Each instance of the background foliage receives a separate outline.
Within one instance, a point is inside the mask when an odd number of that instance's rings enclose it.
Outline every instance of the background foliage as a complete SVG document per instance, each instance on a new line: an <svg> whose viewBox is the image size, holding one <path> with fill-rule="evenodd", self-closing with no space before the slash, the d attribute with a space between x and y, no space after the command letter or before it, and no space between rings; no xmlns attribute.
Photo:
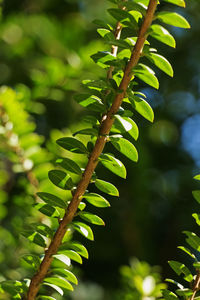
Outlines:
<svg viewBox="0 0 200 300"><path fill-rule="evenodd" d="M159 46L161 54L167 57L174 67L175 76L172 80L160 72L160 90L156 91L144 86L143 90L148 95L155 112L155 121L153 125L137 116L140 129L140 137L137 143L139 154L139 164L131 164L124 160L128 168L128 179L124 181L113 176L112 180L119 188L121 196L112 206L109 212L104 211L106 228L95 228L95 243L88 242L87 247L90 253L90 261L85 261L82 270L76 270L83 282L73 294L74 299L90 299L88 295L84 298L85 290L92 295L96 294L99 299L111 299L118 289L120 280L119 269L122 264L128 264L131 257L135 256L150 263L162 266L163 277L169 277L171 271L166 261L182 255L176 248L177 244L183 244L184 237L179 233L183 230L191 230L195 224L190 217L197 204L192 199L191 192L195 184L192 180L192 175L196 174L200 163L200 139L198 127L200 123L199 76L200 68L198 14L200 3L194 0L187 1L187 8L184 12L192 27L190 32L178 29L170 28L177 40L177 49L173 50L166 46ZM12 86L18 91L19 103L30 115L40 137L35 137L39 148L28 150L36 166L33 170L34 176L42 181L42 186L48 184L45 175L51 166L48 161L61 150L55 147L55 139L82 128L83 112L73 99L74 91L79 91L81 80L100 74L101 70L89 59L90 55L104 47L96 32L96 26L91 25L91 20L100 17L105 10L106 1L77 0L55 1L48 0L11 1L4 1L2 20L0 26L0 84ZM6 156L13 144L5 146L4 132L1 132L0 141L1 174L0 184L2 188L0 202L1 206L0 213L1 222L0 229L0 262L1 278L18 279L23 271L17 259L29 246L25 239L18 236L18 229L22 227L25 220L33 215L31 194L34 188L27 176L22 171L23 165L13 154L7 161ZM41 151L41 161L34 161L34 151ZM52 153L50 158L43 146ZM103 176L105 179L111 176L109 172ZM13 130L8 127L8 133Z"/></svg>

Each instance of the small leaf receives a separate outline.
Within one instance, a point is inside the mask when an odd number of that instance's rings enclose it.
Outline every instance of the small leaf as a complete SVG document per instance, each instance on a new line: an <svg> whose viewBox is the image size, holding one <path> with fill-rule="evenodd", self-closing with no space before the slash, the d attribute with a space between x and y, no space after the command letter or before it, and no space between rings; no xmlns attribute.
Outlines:
<svg viewBox="0 0 200 300"><path fill-rule="evenodd" d="M58 254L63 254L68 257L72 260L76 261L78 263L82 264L82 259L80 255L73 250L60 250L59 249Z"/></svg>
<svg viewBox="0 0 200 300"><path fill-rule="evenodd" d="M48 204L42 203L38 203L34 204L34 206L37 210L46 215L50 217L60 217L60 214L57 209L53 207Z"/></svg>
<svg viewBox="0 0 200 300"><path fill-rule="evenodd" d="M193 291L191 289L185 288L183 289L177 289L176 292L179 296L184 296L185 300L187 296L188 299L188 297L193 295ZM195 298L196 300L198 299L196 298Z"/></svg>
<svg viewBox="0 0 200 300"><path fill-rule="evenodd" d="M187 236L186 240L189 245L195 249L195 250L200 251L200 239L195 233L187 231L182 232L185 233Z"/></svg>
<svg viewBox="0 0 200 300"><path fill-rule="evenodd" d="M70 271L66 269L65 269L56 268L52 270L52 272L63 277L69 281L77 285L78 283L78 281L75 275Z"/></svg>
<svg viewBox="0 0 200 300"><path fill-rule="evenodd" d="M182 289L185 287L176 281L172 279L165 279L165 281L171 283L175 284L178 288Z"/></svg>
<svg viewBox="0 0 200 300"><path fill-rule="evenodd" d="M200 190L196 190L192 191L193 196L198 203L200 204Z"/></svg>
<svg viewBox="0 0 200 300"><path fill-rule="evenodd" d="M58 207L65 209L67 206L67 202L66 204L63 200L52 194L44 192L39 192L38 191L37 196L40 198L45 202L53 206Z"/></svg>
<svg viewBox="0 0 200 300"><path fill-rule="evenodd" d="M177 5L181 7L185 7L186 5L185 6L185 1L183 0L163 0L166 2L171 3Z"/></svg>
<svg viewBox="0 0 200 300"><path fill-rule="evenodd" d="M119 115L115 115L115 117L121 124L125 131L128 131L132 129L132 124L128 121Z"/></svg>
<svg viewBox="0 0 200 300"><path fill-rule="evenodd" d="M193 177L195 180L200 180L200 174L196 175Z"/></svg>
<svg viewBox="0 0 200 300"><path fill-rule="evenodd" d="M87 225L81 222L80 222L75 221L73 222L72 223L73 228L81 234L88 239L93 241L94 240L94 236L92 231L90 227Z"/></svg>
<svg viewBox="0 0 200 300"><path fill-rule="evenodd" d="M34 223L30 225L32 226L30 227L33 227L35 231L36 231L44 236L49 237L49 238L53 237L54 233L52 229L48 226L46 224L40 223Z"/></svg>
<svg viewBox="0 0 200 300"><path fill-rule="evenodd" d="M119 196L119 192L117 188L112 184L103 180L97 179L96 178L95 185L96 187L103 192L113 196Z"/></svg>
<svg viewBox="0 0 200 300"><path fill-rule="evenodd" d="M148 102L143 99L143 98L136 96L134 96L131 92L129 95L129 100L134 109L141 115L146 119L151 122L153 122L154 118L154 113L151 107L148 103Z"/></svg>
<svg viewBox="0 0 200 300"><path fill-rule="evenodd" d="M77 163L72 160L68 158L58 158L56 161L56 163L63 167L66 170L70 172L75 174L80 175L82 174L81 168L79 167Z"/></svg>
<svg viewBox="0 0 200 300"><path fill-rule="evenodd" d="M82 219L93 224L98 225L105 225L104 221L99 217L98 216L88 212L80 212L79 215Z"/></svg>
<svg viewBox="0 0 200 300"><path fill-rule="evenodd" d="M125 133L127 131L131 137L132 136L136 141L138 139L139 133L138 127L137 125L131 118L127 117L122 117L118 115L115 115L115 120L113 125L111 129L111 132L120 133ZM128 131L126 130L127 128L128 130Z"/></svg>
<svg viewBox="0 0 200 300"><path fill-rule="evenodd" d="M86 107L91 110L99 112L99 111L103 112L105 111L105 107L100 98L94 95L88 94L79 94L74 96L75 99L81 106Z"/></svg>
<svg viewBox="0 0 200 300"><path fill-rule="evenodd" d="M98 53L92 55L91 57L94 61L96 63L103 68L107 68L109 66L112 61L116 61L116 57L114 55L107 51L101 51L97 52Z"/></svg>
<svg viewBox="0 0 200 300"><path fill-rule="evenodd" d="M72 249L76 251L78 253L83 257L88 259L88 252L85 246L83 246L80 242L74 241L70 241L72 242L66 242L61 245L59 249L65 249L63 250L68 249Z"/></svg>
<svg viewBox="0 0 200 300"><path fill-rule="evenodd" d="M157 24L153 24L152 26L151 24L150 30L149 32L152 37L169 46L175 48L176 46L176 42L174 38L167 30L167 29L162 26Z"/></svg>
<svg viewBox="0 0 200 300"><path fill-rule="evenodd" d="M56 143L65 149L71 152L81 154L86 154L88 153L87 149L83 143L76 139L72 137L65 137L57 140Z"/></svg>
<svg viewBox="0 0 200 300"><path fill-rule="evenodd" d="M200 214L195 213L193 214L192 215L192 216L195 220L198 226L199 225L200 227Z"/></svg>
<svg viewBox="0 0 200 300"><path fill-rule="evenodd" d="M54 284L50 284L52 283L46 282L44 280L43 285L45 285L49 286L55 290L62 296L64 295L62 294L64 294L62 289L56 285Z"/></svg>
<svg viewBox="0 0 200 300"><path fill-rule="evenodd" d="M122 162L116 158L108 154L102 154L99 158L100 162L108 169L115 174L125 179L126 177L126 169Z"/></svg>
<svg viewBox="0 0 200 300"><path fill-rule="evenodd" d="M53 284L60 287L68 290L73 291L73 288L71 284L65 279L61 277L46 277L44 280L45 282Z"/></svg>
<svg viewBox="0 0 200 300"><path fill-rule="evenodd" d="M57 254L53 255L53 257L60 261L68 266L72 265L71 264L71 261L69 257L63 254Z"/></svg>
<svg viewBox="0 0 200 300"><path fill-rule="evenodd" d="M110 205L108 201L103 197L102 196L95 193L87 193L82 197L84 198L91 204L97 207L109 207Z"/></svg>
<svg viewBox="0 0 200 300"><path fill-rule="evenodd" d="M86 205L84 202L80 202L78 207L81 211L85 209Z"/></svg>
<svg viewBox="0 0 200 300"><path fill-rule="evenodd" d="M145 56L150 59L150 61L154 63L157 67L170 76L173 77L173 70L171 65L166 58L156 53L149 53L149 54Z"/></svg>
<svg viewBox="0 0 200 300"><path fill-rule="evenodd" d="M139 63L133 70L135 76L146 83L147 84L157 89L159 88L159 84L158 80L155 75L155 73L152 69L147 66L143 64Z"/></svg>
<svg viewBox="0 0 200 300"><path fill-rule="evenodd" d="M174 271L179 275L183 273L184 275L184 279L189 282L191 282L193 280L193 276L188 268L182 263L175 261L169 261L169 264Z"/></svg>
<svg viewBox="0 0 200 300"><path fill-rule="evenodd" d="M187 248L183 246L178 246L178 250L179 249L183 251L188 254L188 255L194 259L196 259L194 254Z"/></svg>
<svg viewBox="0 0 200 300"><path fill-rule="evenodd" d="M37 299L46 300L56 300L56 298L49 296L47 296L39 295L39 298Z"/></svg>
<svg viewBox="0 0 200 300"><path fill-rule="evenodd" d="M169 25L171 25L182 28L190 28L190 24L188 22L184 17L177 13L173 12L166 11L162 11L157 14L156 18Z"/></svg>
<svg viewBox="0 0 200 300"><path fill-rule="evenodd" d="M163 297L167 300L176 300L179 298L174 293L166 289L164 290L162 290Z"/></svg>
<svg viewBox="0 0 200 300"><path fill-rule="evenodd" d="M98 134L98 130L94 128L85 128L87 129L83 129L78 131L73 134L73 136L77 135L78 134L84 135L97 136Z"/></svg>
<svg viewBox="0 0 200 300"><path fill-rule="evenodd" d="M33 267L33 268L37 270L39 267L41 262L39 257L35 255L27 254L25 255L23 255L22 259L27 263Z"/></svg>
<svg viewBox="0 0 200 300"><path fill-rule="evenodd" d="M114 147L123 154L130 159L135 162L139 161L138 160L138 153L135 147L132 143L125 139L121 137L110 137L110 140Z"/></svg>
<svg viewBox="0 0 200 300"><path fill-rule="evenodd" d="M70 176L64 172L60 170L52 170L48 172L48 176L52 183L58 187L65 190L71 190L74 186L74 185Z"/></svg>
<svg viewBox="0 0 200 300"><path fill-rule="evenodd" d="M46 244L44 238L38 233L31 230L25 230L20 233L30 241L42 247L46 247Z"/></svg>

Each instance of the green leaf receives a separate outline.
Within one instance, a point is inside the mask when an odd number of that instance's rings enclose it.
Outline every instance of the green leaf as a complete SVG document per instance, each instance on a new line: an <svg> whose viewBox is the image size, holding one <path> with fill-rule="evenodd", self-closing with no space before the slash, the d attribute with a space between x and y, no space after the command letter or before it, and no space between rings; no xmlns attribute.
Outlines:
<svg viewBox="0 0 200 300"><path fill-rule="evenodd" d="M78 135L76 134L87 135L94 136L98 136L98 130L94 128L85 128L87 129L83 129L78 131L73 134L73 136Z"/></svg>
<svg viewBox="0 0 200 300"><path fill-rule="evenodd" d="M187 231L182 232L185 233L187 236L186 240L189 245L195 249L195 250L200 251L200 239L195 233Z"/></svg>
<svg viewBox="0 0 200 300"><path fill-rule="evenodd" d="M75 99L81 106L86 107L91 110L99 112L99 111L103 112L105 111L105 107L100 98L94 95L88 94L79 94L74 96Z"/></svg>
<svg viewBox="0 0 200 300"><path fill-rule="evenodd" d="M113 125L111 129L111 132L119 133L123 133L127 131L131 137L132 136L136 141L138 139L139 133L138 127L137 125L131 118L127 117L122 117L118 115L115 115L115 120ZM126 130L127 128L128 130L128 131Z"/></svg>
<svg viewBox="0 0 200 300"><path fill-rule="evenodd" d="M136 162L138 161L138 153L134 145L129 141L121 137L116 137L112 136L114 137L110 137L110 140L114 147L120 152L133 161Z"/></svg>
<svg viewBox="0 0 200 300"><path fill-rule="evenodd" d="M103 68L107 68L110 64L112 61L116 61L116 57L114 55L107 51L100 51L96 53L91 56L91 57L95 63L96 63Z"/></svg>
<svg viewBox="0 0 200 300"><path fill-rule="evenodd" d="M73 288L71 284L65 279L61 277L46 277L44 280L44 281L55 285L68 290L73 291Z"/></svg>
<svg viewBox="0 0 200 300"><path fill-rule="evenodd" d="M81 211L85 209L84 208L86 207L86 205L84 202L80 202L78 207Z"/></svg>
<svg viewBox="0 0 200 300"><path fill-rule="evenodd" d="M33 268L37 270L39 267L41 262L39 257L37 255L25 254L27 255L23 255L22 258L25 262L32 266Z"/></svg>
<svg viewBox="0 0 200 300"><path fill-rule="evenodd" d="M117 188L112 184L103 180L97 179L96 178L95 185L96 187L103 192L113 196L119 196L119 192Z"/></svg>
<svg viewBox="0 0 200 300"><path fill-rule="evenodd" d="M183 246L178 246L178 249L182 250L184 252L194 259L196 259L194 254L187 248Z"/></svg>
<svg viewBox="0 0 200 300"><path fill-rule="evenodd" d="M129 96L129 100L134 109L141 115L146 119L151 122L155 121L154 120L154 113L151 107L148 103L148 102L143 99L143 98L136 96L132 93L130 93Z"/></svg>
<svg viewBox="0 0 200 300"><path fill-rule="evenodd" d="M98 216L88 212L83 211L85 212L80 212L79 215L82 219L93 224L98 225L105 225L104 221L99 217Z"/></svg>
<svg viewBox="0 0 200 300"><path fill-rule="evenodd" d="M98 19L96 19L92 22L95 24L101 27L108 29L113 30L112 26L109 24L107 24L104 20Z"/></svg>
<svg viewBox="0 0 200 300"><path fill-rule="evenodd" d="M149 53L146 57L157 66L157 67L170 76L173 77L173 70L171 65L166 58L156 53Z"/></svg>
<svg viewBox="0 0 200 300"><path fill-rule="evenodd" d="M90 240L94 240L94 236L91 228L87 225L81 222L76 221L72 222L72 224L73 228L85 237Z"/></svg>
<svg viewBox="0 0 200 300"><path fill-rule="evenodd" d="M176 281L172 279L165 279L165 281L171 283L175 284L178 288L182 289L185 287Z"/></svg>
<svg viewBox="0 0 200 300"><path fill-rule="evenodd" d="M70 271L66 269L56 268L55 268L51 271L54 273L63 277L69 281L77 285L78 283L78 281L75 275Z"/></svg>
<svg viewBox="0 0 200 300"><path fill-rule="evenodd" d="M162 290L163 297L167 300L176 300L179 298L174 293L166 289L164 290Z"/></svg>
<svg viewBox="0 0 200 300"><path fill-rule="evenodd" d="M37 196L40 198L45 202L48 204L53 205L51 206L59 207L65 209L67 207L67 203L61 199L54 195L49 193L43 192L39 192L38 191Z"/></svg>
<svg viewBox="0 0 200 300"><path fill-rule="evenodd" d="M68 158L58 158L56 161L57 164L61 166L66 170L70 172L75 174L80 175L82 174L81 168L79 167L77 163L72 160Z"/></svg>
<svg viewBox="0 0 200 300"><path fill-rule="evenodd" d="M69 257L63 254L56 254L54 255L53 256L53 257L60 261L69 267L71 265L71 261Z"/></svg>
<svg viewBox="0 0 200 300"><path fill-rule="evenodd" d="M48 282L46 282L44 280L43 285L45 285L49 286L55 290L62 296L64 295L62 294L64 294L62 289L56 285Z"/></svg>
<svg viewBox="0 0 200 300"><path fill-rule="evenodd" d="M147 84L157 89L159 88L159 84L158 80L155 75L155 73L152 69L147 66L143 64L139 63L136 67L134 67L133 71L135 76L146 83Z"/></svg>
<svg viewBox="0 0 200 300"><path fill-rule="evenodd" d="M108 154L102 154L99 158L100 162L108 169L115 174L125 179L126 177L126 169L122 162L116 158Z"/></svg>
<svg viewBox="0 0 200 300"><path fill-rule="evenodd" d="M154 25L151 25L149 33L152 37L169 46L175 48L176 46L176 42L174 38L167 30L167 29L162 26L157 24L152 24Z"/></svg>
<svg viewBox="0 0 200 300"><path fill-rule="evenodd" d="M171 3L177 5L181 7L185 7L186 5L185 6L185 1L183 0L163 0L166 2Z"/></svg>
<svg viewBox="0 0 200 300"><path fill-rule="evenodd" d="M61 245L59 249L65 249L63 250L68 249L72 249L76 251L78 253L83 257L88 259L88 252L85 246L83 246L80 242L74 241L69 241L71 242L66 242Z"/></svg>
<svg viewBox="0 0 200 300"><path fill-rule="evenodd" d="M110 205L108 201L103 197L102 196L95 193L87 193L82 197L84 198L91 204L97 207L109 207Z"/></svg>
<svg viewBox="0 0 200 300"><path fill-rule="evenodd" d="M124 6L129 10L139 11L141 14L145 15L146 11L145 6L142 5L142 3L134 3L133 1L129 0L127 1L120 1L119 4Z"/></svg>
<svg viewBox="0 0 200 300"><path fill-rule="evenodd" d="M13 296L13 298L12 299L21 299L21 297L19 298L18 295L19 295L18 293L22 294L23 293L27 290L27 285L26 287L25 283L15 280L5 280L7 281L3 281L0 283L0 287L6 292Z"/></svg>
<svg viewBox="0 0 200 300"><path fill-rule="evenodd" d="M49 237L49 238L53 237L54 233L52 229L48 226L46 224L40 223L33 223L32 222L31 227L33 227L35 231L36 231L44 236Z"/></svg>
<svg viewBox="0 0 200 300"><path fill-rule="evenodd" d="M84 144L78 140L72 137L65 137L57 140L56 143L65 149L71 152L81 154L87 154L88 152L88 151Z"/></svg>
<svg viewBox="0 0 200 300"><path fill-rule="evenodd" d="M169 261L169 264L174 271L179 275L183 273L184 275L184 279L189 282L191 282L193 280L193 276L188 268L182 263L175 261Z"/></svg>
<svg viewBox="0 0 200 300"><path fill-rule="evenodd" d="M74 185L70 176L64 172L60 170L52 170L48 172L48 176L52 183L58 187L65 190L69 189L70 191L74 186Z"/></svg>
<svg viewBox="0 0 200 300"><path fill-rule="evenodd" d="M190 25L186 19L182 16L177 13L173 12L165 11L160 11L156 16L156 18L165 23L169 25L171 25L182 28L190 28Z"/></svg>
<svg viewBox="0 0 200 300"><path fill-rule="evenodd" d="M46 244L44 238L38 233L31 230L25 230L20 233L30 241L42 247L46 247Z"/></svg>
<svg viewBox="0 0 200 300"><path fill-rule="evenodd" d="M200 190L196 190L192 191L192 194L196 201L200 204Z"/></svg>
<svg viewBox="0 0 200 300"><path fill-rule="evenodd" d="M200 174L196 175L193 177L195 180L200 180Z"/></svg>
<svg viewBox="0 0 200 300"><path fill-rule="evenodd" d="M60 214L57 209L53 207L48 204L42 203L37 203L33 205L35 206L34 207L42 213L50 217L60 217Z"/></svg>
<svg viewBox="0 0 200 300"><path fill-rule="evenodd" d="M195 220L198 226L199 225L200 227L200 214L194 213L193 212L192 216Z"/></svg>
<svg viewBox="0 0 200 300"><path fill-rule="evenodd" d="M63 254L68 257L72 260L76 261L78 263L82 264L82 260L81 256L77 253L75 252L77 251L71 250L60 250L59 249L58 254Z"/></svg>
<svg viewBox="0 0 200 300"><path fill-rule="evenodd" d="M108 41L114 39L114 36L112 32L108 29L102 28L98 28L97 31L101 37L102 37L106 40Z"/></svg>

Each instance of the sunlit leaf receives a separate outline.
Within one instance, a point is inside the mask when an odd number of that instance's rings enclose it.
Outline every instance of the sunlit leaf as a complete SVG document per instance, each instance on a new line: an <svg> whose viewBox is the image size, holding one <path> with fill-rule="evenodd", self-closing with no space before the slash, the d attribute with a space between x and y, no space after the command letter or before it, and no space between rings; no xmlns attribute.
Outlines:
<svg viewBox="0 0 200 300"><path fill-rule="evenodd" d="M105 225L104 221L99 217L98 216L88 212L82 211L84 212L80 212L79 215L82 219L90 223L97 225Z"/></svg>
<svg viewBox="0 0 200 300"><path fill-rule="evenodd" d="M116 158L108 154L102 154L99 159L102 164L108 169L115 174L123 178L126 178L126 169L122 162Z"/></svg>
<svg viewBox="0 0 200 300"><path fill-rule="evenodd" d="M83 143L76 139L72 137L64 137L57 140L56 143L65 149L71 152L77 153L80 154L87 154L88 152L87 148L85 147Z"/></svg>
<svg viewBox="0 0 200 300"><path fill-rule="evenodd" d="M37 195L38 197L42 199L42 200L50 205L57 207L64 208L64 210L67 206L67 202L66 204L65 201L52 194L44 192L38 192Z"/></svg>
<svg viewBox="0 0 200 300"><path fill-rule="evenodd" d="M97 179L96 178L95 185L99 190L103 191L103 192L113 196L119 196L119 192L117 188L112 184L103 180Z"/></svg>
<svg viewBox="0 0 200 300"><path fill-rule="evenodd" d="M188 22L184 17L177 13L168 11L162 11L158 13L156 17L161 21L167 24L182 28L190 28L190 24Z"/></svg>
<svg viewBox="0 0 200 300"><path fill-rule="evenodd" d="M109 203L105 198L98 194L94 193L87 193L82 197L84 198L91 204L97 207L109 207L110 205Z"/></svg>
<svg viewBox="0 0 200 300"><path fill-rule="evenodd" d="M136 162L138 161L138 153L134 145L129 141L121 137L116 137L112 136L114 137L110 137L110 140L114 147L120 152L133 161Z"/></svg>
<svg viewBox="0 0 200 300"><path fill-rule="evenodd" d="M72 224L73 228L85 237L90 240L94 240L94 236L92 231L90 227L87 225L81 222L75 221L73 221Z"/></svg>
<svg viewBox="0 0 200 300"><path fill-rule="evenodd" d="M169 46L175 48L176 46L176 42L174 38L167 30L167 29L162 26L157 24L152 24L154 25L151 25L149 32L152 37Z"/></svg>

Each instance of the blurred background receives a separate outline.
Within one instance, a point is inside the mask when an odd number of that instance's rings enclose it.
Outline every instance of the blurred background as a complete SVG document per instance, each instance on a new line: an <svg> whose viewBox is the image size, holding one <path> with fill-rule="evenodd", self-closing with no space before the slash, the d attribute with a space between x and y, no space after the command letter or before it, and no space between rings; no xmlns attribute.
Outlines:
<svg viewBox="0 0 200 300"><path fill-rule="evenodd" d="M177 246L184 244L183 230L196 230L196 226L191 217L192 212L198 212L199 208L192 197L191 192L197 186L192 177L199 172L200 160L200 35L199 19L200 2L195 0L189 0L185 10L177 8L178 11L188 19L191 25L191 30L185 30L169 27L169 31L174 35L177 41L176 50L152 40L152 45L159 49L159 53L167 57L172 64L175 74L173 79L156 70L160 83L159 92L146 86L141 86L155 112L155 120L153 125L136 115L135 116L140 132L139 140L135 143L139 153L139 162L135 164L125 158L121 157L128 170L128 180L120 179L99 167L100 178L107 178L119 188L121 198L112 200L112 207L99 212L107 224L105 228L94 228L95 242L85 242L89 251L90 257L77 271L81 283L75 290L74 294L66 297L66 299L92 300L115 299L123 280L120 270L122 265L128 265L131 259L135 257L152 265L160 265L163 278L174 276L167 263L169 259L186 260L185 256L177 250ZM109 18L105 11L108 6L107 0L4 0L0 28L0 85L8 85L18 92L18 100L32 117L36 133L43 136L41 143L43 158L35 163L39 166L41 162L44 174L50 167L49 161L60 153L54 141L65 134L69 135L82 126L82 118L85 113L73 99L73 95L81 89L81 80L105 75L104 71L94 64L90 57L96 51L108 49L98 35L92 19ZM18 235L18 228L24 224L28 214L34 216L30 199L31 190L22 171L17 168L16 158L6 158L8 153L1 137L0 142L0 184L1 188L0 197L0 279L18 279L26 274L19 262L19 256L25 252L24 248L32 250L31 245ZM45 176L40 169L41 183L42 187L47 185ZM118 299L126 299L124 295ZM24 187L29 190L26 194Z"/></svg>

